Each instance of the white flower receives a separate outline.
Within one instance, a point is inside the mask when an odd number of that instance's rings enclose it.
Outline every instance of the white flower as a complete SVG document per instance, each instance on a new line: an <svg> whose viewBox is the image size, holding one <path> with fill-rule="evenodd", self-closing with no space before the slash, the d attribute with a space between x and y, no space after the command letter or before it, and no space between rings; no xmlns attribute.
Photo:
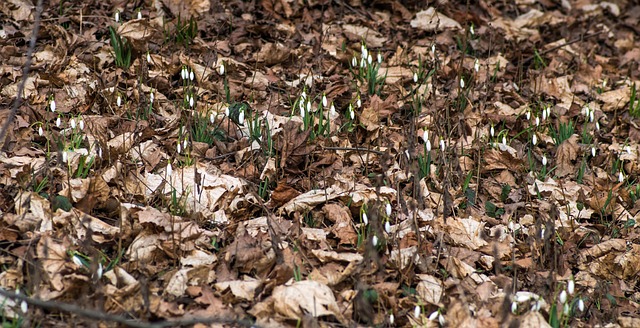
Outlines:
<svg viewBox="0 0 640 328"><path fill-rule="evenodd" d="M192 109L194 105L194 99L192 95L190 95L189 98L189 105Z"/></svg>
<svg viewBox="0 0 640 328"><path fill-rule="evenodd" d="M411 159L410 154L408 149L406 149L404 153L405 153L405 155L409 161Z"/></svg>
<svg viewBox="0 0 640 328"><path fill-rule="evenodd" d="M563 314L566 316L570 315L569 314L569 304L567 303L565 303L563 307Z"/></svg>
<svg viewBox="0 0 640 328"><path fill-rule="evenodd" d="M495 133L495 130L493 125L491 125L490 130L490 136L493 137L494 137Z"/></svg>
<svg viewBox="0 0 640 328"><path fill-rule="evenodd" d="M84 121L81 117L79 120L79 124L80 130L84 130L85 126Z"/></svg>
<svg viewBox="0 0 640 328"><path fill-rule="evenodd" d="M116 101L117 108L118 107L120 107L122 103L122 99L120 95L118 95Z"/></svg>
<svg viewBox="0 0 640 328"><path fill-rule="evenodd" d="M181 72L181 78L184 80L186 80L188 76L188 72L186 67L184 66L183 65Z"/></svg>
<svg viewBox="0 0 640 328"><path fill-rule="evenodd" d="M96 271L96 275L99 280L102 277L103 273L103 267L102 263L99 262L98 265L98 267Z"/></svg>
<svg viewBox="0 0 640 328"><path fill-rule="evenodd" d="M189 75L189 78L192 82L195 78L195 75L193 71L191 71Z"/></svg>
<svg viewBox="0 0 640 328"><path fill-rule="evenodd" d="M374 247L377 246L378 242L378 237L375 235L373 235L372 240L372 244Z"/></svg>
<svg viewBox="0 0 640 328"><path fill-rule="evenodd" d="M334 116L338 114L337 113L334 105L332 102L330 109L330 116Z"/></svg>
<svg viewBox="0 0 640 328"><path fill-rule="evenodd" d="M56 126L59 128L61 125L61 118L59 117L57 117L56 122Z"/></svg>
<svg viewBox="0 0 640 328"><path fill-rule="evenodd" d="M352 58L351 63L352 67L356 67L357 65L357 60L355 56L353 57Z"/></svg>
<svg viewBox="0 0 640 328"><path fill-rule="evenodd" d="M536 312L540 310L541 308L541 303L539 299L534 302L533 303L531 309L531 311Z"/></svg>
<svg viewBox="0 0 640 328"><path fill-rule="evenodd" d="M377 61L380 65L382 62L382 57L380 53L378 52L377 57Z"/></svg>
<svg viewBox="0 0 640 328"><path fill-rule="evenodd" d="M238 121L239 125L243 125L244 124L245 114L243 110L241 110L239 114L239 116Z"/></svg>
<svg viewBox="0 0 640 328"><path fill-rule="evenodd" d="M56 110L56 104L55 100L51 100L50 104L50 108L52 112L55 112Z"/></svg>
<svg viewBox="0 0 640 328"><path fill-rule="evenodd" d="M543 227L541 230L541 238L544 239L546 231L546 228Z"/></svg>
<svg viewBox="0 0 640 328"><path fill-rule="evenodd" d="M141 11L138 11L137 14L137 19L142 19L142 15Z"/></svg>
<svg viewBox="0 0 640 328"><path fill-rule="evenodd" d="M566 290L562 290L560 294L558 299L561 304L565 304L567 300L567 294Z"/></svg>
<svg viewBox="0 0 640 328"><path fill-rule="evenodd" d="M421 313L421 309L420 306L416 305L414 309L414 317L417 318L419 317Z"/></svg>
<svg viewBox="0 0 640 328"><path fill-rule="evenodd" d="M70 125L72 129L75 129L76 127L76 122L74 118L72 117L70 120Z"/></svg>
<svg viewBox="0 0 640 328"><path fill-rule="evenodd" d="M428 130L423 130L423 133L422 138L425 143L429 140Z"/></svg>
<svg viewBox="0 0 640 328"><path fill-rule="evenodd" d="M631 147L629 145L625 145L624 150L628 153L626 154L631 154Z"/></svg>
<svg viewBox="0 0 640 328"><path fill-rule="evenodd" d="M426 146L427 152L430 152L432 147L431 144L430 140L427 140L426 142Z"/></svg>
<svg viewBox="0 0 640 328"><path fill-rule="evenodd" d="M39 136L43 136L43 132L44 134L42 126L39 126L38 131Z"/></svg>
<svg viewBox="0 0 640 328"><path fill-rule="evenodd" d="M547 106L546 108L547 118L550 118L551 112L551 106Z"/></svg>
<svg viewBox="0 0 640 328"><path fill-rule="evenodd" d="M361 108L362 103L360 97L358 97L356 101L356 104L357 108Z"/></svg>
<svg viewBox="0 0 640 328"><path fill-rule="evenodd" d="M307 112L311 112L311 101L308 101L306 104L306 110Z"/></svg>
<svg viewBox="0 0 640 328"><path fill-rule="evenodd" d="M477 74L479 72L480 64L478 59L476 58L474 62L474 69Z"/></svg>
<svg viewBox="0 0 640 328"><path fill-rule="evenodd" d="M414 84L415 82L416 84L418 80L418 76L416 72L414 72L413 77Z"/></svg>
<svg viewBox="0 0 640 328"><path fill-rule="evenodd" d="M20 308L22 312L23 313L27 313L28 309L28 304L24 301L22 301L20 307Z"/></svg>
<svg viewBox="0 0 640 328"><path fill-rule="evenodd" d="M502 139L502 143L505 147L507 143L507 142L506 138L503 134Z"/></svg>
<svg viewBox="0 0 640 328"><path fill-rule="evenodd" d="M98 147L98 157L101 158L102 158L102 148L100 147Z"/></svg>
<svg viewBox="0 0 640 328"><path fill-rule="evenodd" d="M595 124L596 130L600 131L598 130L600 130L600 126L598 121L596 121Z"/></svg>
<svg viewBox="0 0 640 328"><path fill-rule="evenodd" d="M209 119L211 124L213 124L215 121L215 116L213 112L210 114L210 115Z"/></svg>
<svg viewBox="0 0 640 328"><path fill-rule="evenodd" d="M619 182L623 182L624 180L624 175L622 171L619 171L618 180Z"/></svg>
<svg viewBox="0 0 640 328"><path fill-rule="evenodd" d="M373 61L371 54L368 54L367 59L368 64L371 65Z"/></svg>
<svg viewBox="0 0 640 328"><path fill-rule="evenodd" d="M218 69L218 71L220 75L224 75L225 73L225 67L224 63L225 62L221 63Z"/></svg>
<svg viewBox="0 0 640 328"><path fill-rule="evenodd" d="M350 105L349 109L350 117L351 120L354 120L355 116L355 113L353 107Z"/></svg>
<svg viewBox="0 0 640 328"><path fill-rule="evenodd" d="M76 265L80 266L84 265L83 264L80 258L78 257L80 256L74 255L72 258L72 260Z"/></svg>
<svg viewBox="0 0 640 328"><path fill-rule="evenodd" d="M172 173L172 167L171 163L168 163L166 169L166 173L167 177L171 177Z"/></svg>
<svg viewBox="0 0 640 328"><path fill-rule="evenodd" d="M385 230L389 235L391 232L391 225L389 221L388 221L386 222L385 223Z"/></svg>
<svg viewBox="0 0 640 328"><path fill-rule="evenodd" d="M181 153L182 149L181 143L179 142L178 141L177 146L176 150L177 148L177 153Z"/></svg>
<svg viewBox="0 0 640 328"><path fill-rule="evenodd" d="M594 121L594 111L590 111L589 116L589 121L592 122Z"/></svg>
<svg viewBox="0 0 640 328"><path fill-rule="evenodd" d="M389 316L389 324L392 325L394 324L394 316L395 315L391 314Z"/></svg>
<svg viewBox="0 0 640 328"><path fill-rule="evenodd" d="M582 107L581 112L581 114L585 116L586 117L590 116L589 115L589 112L590 110L587 104L586 106Z"/></svg>
<svg viewBox="0 0 640 328"><path fill-rule="evenodd" d="M472 25L474 24L470 25L470 33L471 35L475 35L474 25Z"/></svg>
<svg viewBox="0 0 640 328"><path fill-rule="evenodd" d="M115 17L115 22L118 23L120 19L120 15L118 11L116 11L115 15L114 19Z"/></svg>
<svg viewBox="0 0 640 328"><path fill-rule="evenodd" d="M387 203L385 207L385 209L387 217L391 216L392 212L392 207L390 203Z"/></svg>
<svg viewBox="0 0 640 328"><path fill-rule="evenodd" d="M365 59L367 58L361 58L360 65L360 67L364 68L366 65L366 61Z"/></svg>
<svg viewBox="0 0 640 328"><path fill-rule="evenodd" d="M432 44L431 48L431 52L434 57L435 57L435 53L436 49L435 44Z"/></svg>
<svg viewBox="0 0 640 328"><path fill-rule="evenodd" d="M368 225L368 217L366 213L362 213L362 222L366 225Z"/></svg>
<svg viewBox="0 0 640 328"><path fill-rule="evenodd" d="M547 114L546 110L543 110L542 113L542 121L546 120L547 116Z"/></svg>
<svg viewBox="0 0 640 328"><path fill-rule="evenodd" d="M526 119L529 120L531 119L531 112L528 110L527 109L526 115Z"/></svg>
<svg viewBox="0 0 640 328"><path fill-rule="evenodd" d="M225 107L225 116L227 116L228 117L230 113L229 111L229 107L227 107L229 106Z"/></svg>
<svg viewBox="0 0 640 328"><path fill-rule="evenodd" d="M460 81L460 88L464 88L465 84L464 80L461 76Z"/></svg>
<svg viewBox="0 0 640 328"><path fill-rule="evenodd" d="M151 57L149 52L147 52L146 57L147 62L150 63L151 63Z"/></svg>
<svg viewBox="0 0 640 328"><path fill-rule="evenodd" d="M581 313L582 312L583 312L585 307L584 302L582 299L578 299L577 303L577 307Z"/></svg>
<svg viewBox="0 0 640 328"><path fill-rule="evenodd" d="M535 146L537 143L537 135L534 133L532 137L532 144Z"/></svg>
<svg viewBox="0 0 640 328"><path fill-rule="evenodd" d="M150 103L153 103L155 99L155 96L153 91L151 91L150 96Z"/></svg>
<svg viewBox="0 0 640 328"><path fill-rule="evenodd" d="M440 145L441 151L443 151L444 153L446 145L444 139L441 139L440 141Z"/></svg>
<svg viewBox="0 0 640 328"><path fill-rule="evenodd" d="M572 277L568 282L567 285L567 291L569 295L573 295L575 288L575 283Z"/></svg>
<svg viewBox="0 0 640 328"><path fill-rule="evenodd" d="M328 102L327 98L325 94L323 94L322 101L322 105L323 107L327 107L328 103Z"/></svg>
<svg viewBox="0 0 640 328"><path fill-rule="evenodd" d="M300 110L299 108L301 118L304 120L305 116L305 110L304 106L300 106Z"/></svg>
<svg viewBox="0 0 640 328"><path fill-rule="evenodd" d="M510 221L508 225L508 229L511 231L514 231L515 229L515 225L513 221Z"/></svg>
<svg viewBox="0 0 640 328"><path fill-rule="evenodd" d="M445 317L440 313L438 316L438 321L441 326L444 326L445 324Z"/></svg>
<svg viewBox="0 0 640 328"><path fill-rule="evenodd" d="M365 45L363 44L362 43L361 48L362 58L367 58L368 56L368 51Z"/></svg>
<svg viewBox="0 0 640 328"><path fill-rule="evenodd" d="M182 144L184 149L187 149L188 145L188 139L184 138L186 139L184 139Z"/></svg>
<svg viewBox="0 0 640 328"><path fill-rule="evenodd" d="M428 319L431 321L432 321L436 320L439 314L439 312L437 311L435 311L429 315Z"/></svg>
<svg viewBox="0 0 640 328"><path fill-rule="evenodd" d="M543 155L542 160L542 165L545 166L547 165L547 159L546 155Z"/></svg>
<svg viewBox="0 0 640 328"><path fill-rule="evenodd" d="M307 95L305 90L303 90L300 96L301 100L304 100L302 101L306 100Z"/></svg>
<svg viewBox="0 0 640 328"><path fill-rule="evenodd" d="M535 125L538 126L540 125L540 118L536 116L535 121Z"/></svg>
<svg viewBox="0 0 640 328"><path fill-rule="evenodd" d="M594 147L591 148L591 153L592 157L595 157L596 155L596 148Z"/></svg>

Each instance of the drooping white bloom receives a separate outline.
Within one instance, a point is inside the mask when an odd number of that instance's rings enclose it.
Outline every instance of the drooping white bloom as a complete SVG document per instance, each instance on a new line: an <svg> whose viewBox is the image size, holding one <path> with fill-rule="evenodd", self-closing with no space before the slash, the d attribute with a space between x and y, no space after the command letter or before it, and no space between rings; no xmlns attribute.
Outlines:
<svg viewBox="0 0 640 328"><path fill-rule="evenodd" d="M505 147L507 145L507 141L505 136L503 134L502 139L502 143Z"/></svg>
<svg viewBox="0 0 640 328"><path fill-rule="evenodd" d="M350 103L349 110L350 119L353 120L355 119L355 113L353 108L351 104Z"/></svg>
<svg viewBox="0 0 640 328"><path fill-rule="evenodd" d="M527 109L526 115L526 119L529 120L531 119L531 112L528 110Z"/></svg>
<svg viewBox="0 0 640 328"><path fill-rule="evenodd" d="M351 63L352 67L356 67L357 65L357 59L354 55L354 57L352 57Z"/></svg>
<svg viewBox="0 0 640 328"><path fill-rule="evenodd" d="M584 302L582 299L578 299L577 303L577 307L581 313L582 312L583 312L585 307Z"/></svg>
<svg viewBox="0 0 640 328"><path fill-rule="evenodd" d="M155 96L153 91L151 91L150 96L150 103L153 103L155 99Z"/></svg>
<svg viewBox="0 0 640 328"><path fill-rule="evenodd" d="M322 104L323 108L326 107L327 107L328 103L328 102L327 98L325 94L323 94L322 100Z"/></svg>
<svg viewBox="0 0 640 328"><path fill-rule="evenodd" d="M619 171L618 180L619 182L623 182L624 180L624 175L622 171Z"/></svg>
<svg viewBox="0 0 640 328"><path fill-rule="evenodd" d="M225 73L225 66L223 61L219 66L218 71L220 75L224 75Z"/></svg>
<svg viewBox="0 0 640 328"><path fill-rule="evenodd" d="M228 117L230 113L229 110L229 106L228 106L226 107L225 108L225 116Z"/></svg>
<svg viewBox="0 0 640 328"><path fill-rule="evenodd" d="M592 123L594 120L594 111L590 111L589 116L589 121Z"/></svg>
<svg viewBox="0 0 640 328"><path fill-rule="evenodd" d="M371 54L368 54L367 58L367 62L370 66L372 64L373 60Z"/></svg>
<svg viewBox="0 0 640 328"><path fill-rule="evenodd" d="M415 82L416 84L418 80L418 76L416 72L414 72L413 77L414 84Z"/></svg>
<svg viewBox="0 0 640 328"><path fill-rule="evenodd" d="M367 58L368 56L368 51L365 45L363 43L361 46L361 52L362 58Z"/></svg>
<svg viewBox="0 0 640 328"><path fill-rule="evenodd" d="M389 235L391 232L391 225L389 221L388 221L386 222L385 223L385 230Z"/></svg>
<svg viewBox="0 0 640 328"><path fill-rule="evenodd" d="M389 324L392 325L393 325L395 320L393 319L395 319L393 314L390 314L389 317Z"/></svg>
<svg viewBox="0 0 640 328"><path fill-rule="evenodd" d="M192 82L195 78L195 76L194 71L190 71L189 78Z"/></svg>
<svg viewBox="0 0 640 328"><path fill-rule="evenodd" d="M138 11L137 14L137 19L142 19L142 15L141 11Z"/></svg>
<svg viewBox="0 0 640 328"><path fill-rule="evenodd" d="M592 157L595 157L596 155L596 148L594 147L591 148L591 153Z"/></svg>
<svg viewBox="0 0 640 328"><path fill-rule="evenodd" d="M428 319L431 321L435 321L437 318L439 314L439 312L437 311L435 311L429 315Z"/></svg>
<svg viewBox="0 0 640 328"><path fill-rule="evenodd" d="M147 52L146 57L147 62L150 63L151 63L151 57L149 52Z"/></svg>
<svg viewBox="0 0 640 328"><path fill-rule="evenodd" d="M55 100L52 99L50 103L50 108L52 112L55 112L56 110L56 104Z"/></svg>
<svg viewBox="0 0 640 328"><path fill-rule="evenodd" d="M460 88L461 88L463 89L465 85L464 79L461 77L460 80Z"/></svg>
<svg viewBox="0 0 640 328"><path fill-rule="evenodd" d="M330 116L334 116L338 114L337 113L333 102L330 107Z"/></svg>
<svg viewBox="0 0 640 328"><path fill-rule="evenodd" d="M542 121L546 120L547 116L547 114L546 110L543 110L542 113Z"/></svg>
<svg viewBox="0 0 640 328"><path fill-rule="evenodd" d="M392 212L392 207L390 203L387 203L385 207L385 209L387 217L391 216Z"/></svg>
<svg viewBox="0 0 640 328"><path fill-rule="evenodd" d="M84 265L83 264L80 258L78 257L80 256L74 255L72 258L72 260L76 265L80 266Z"/></svg>
<svg viewBox="0 0 640 328"><path fill-rule="evenodd" d="M474 62L474 69L477 74L479 72L480 64L478 59L476 58Z"/></svg>
<svg viewBox="0 0 640 328"><path fill-rule="evenodd" d="M307 112L311 112L311 101L308 101L306 104L306 110Z"/></svg>
<svg viewBox="0 0 640 328"><path fill-rule="evenodd" d="M61 118L58 116L56 120L56 125L59 129L61 125Z"/></svg>
<svg viewBox="0 0 640 328"><path fill-rule="evenodd" d="M366 225L368 225L368 217L366 213L362 213L362 222Z"/></svg>
<svg viewBox="0 0 640 328"><path fill-rule="evenodd" d="M443 151L444 153L446 145L444 139L440 139L440 145L441 151Z"/></svg>
<svg viewBox="0 0 640 328"><path fill-rule="evenodd" d="M118 95L116 101L117 108L118 106L119 108L122 104L122 99L120 95Z"/></svg>
<svg viewBox="0 0 640 328"><path fill-rule="evenodd" d="M84 130L85 126L84 120L81 117L79 120L79 124L80 130Z"/></svg>
<svg viewBox="0 0 640 328"><path fill-rule="evenodd" d="M569 295L573 295L575 288L575 283L572 276L572 278L568 281L567 286L567 292Z"/></svg>
<svg viewBox="0 0 640 328"><path fill-rule="evenodd" d="M76 122L74 118L72 117L70 120L70 125L72 129L75 129L76 127Z"/></svg>
<svg viewBox="0 0 640 328"><path fill-rule="evenodd" d="M423 133L422 138L425 143L429 140L428 130L424 129L426 130L423 130Z"/></svg>
<svg viewBox="0 0 640 328"><path fill-rule="evenodd" d="M444 326L446 322L445 319L445 318L440 312L438 316L438 321L441 326Z"/></svg>
<svg viewBox="0 0 640 328"><path fill-rule="evenodd" d="M179 141L177 144L177 153L181 153L182 149L181 143Z"/></svg>
<svg viewBox="0 0 640 328"><path fill-rule="evenodd" d="M357 101L356 99L356 104L357 108L361 108L362 104L360 97L358 95Z"/></svg>
<svg viewBox="0 0 640 328"><path fill-rule="evenodd" d="M541 230L541 238L544 239L546 231L546 228L543 227Z"/></svg>
<svg viewBox="0 0 640 328"><path fill-rule="evenodd" d="M551 114L551 106L548 105L546 108L547 119L548 118L550 118Z"/></svg>
<svg viewBox="0 0 640 328"><path fill-rule="evenodd" d="M491 125L490 130L490 136L493 137L494 137L495 133L495 130L493 125Z"/></svg>
<svg viewBox="0 0 640 328"><path fill-rule="evenodd" d="M431 143L429 139L427 139L426 144L427 153L428 152L430 152L432 147Z"/></svg>
<svg viewBox="0 0 640 328"><path fill-rule="evenodd" d="M375 248L377 246L378 242L378 237L375 235L373 235L372 240L372 244Z"/></svg>
<svg viewBox="0 0 640 328"><path fill-rule="evenodd" d="M563 315L568 317L569 313L570 308L568 303L565 303L563 306Z"/></svg>
<svg viewBox="0 0 640 328"><path fill-rule="evenodd" d="M120 13L117 11L116 10L114 17L116 23L119 23L120 19Z"/></svg>
<svg viewBox="0 0 640 328"><path fill-rule="evenodd" d="M567 300L567 292L566 290L562 290L560 294L558 299L561 304L565 304Z"/></svg>
<svg viewBox="0 0 640 328"><path fill-rule="evenodd" d="M378 52L377 57L377 61L380 65L382 62L382 57L380 53Z"/></svg>
<svg viewBox="0 0 640 328"><path fill-rule="evenodd" d="M307 95L305 90L303 90L300 96L301 100L304 100L302 101L306 100Z"/></svg>
<svg viewBox="0 0 640 328"><path fill-rule="evenodd" d="M26 314L28 311L28 303L26 301L22 301L20 307L21 311Z"/></svg>
<svg viewBox="0 0 640 328"><path fill-rule="evenodd" d="M598 121L596 121L595 124L596 130L599 131L600 130L600 126Z"/></svg>
<svg viewBox="0 0 640 328"><path fill-rule="evenodd" d="M532 144L535 146L537 143L537 135L534 133L532 137Z"/></svg>
<svg viewBox="0 0 640 328"><path fill-rule="evenodd" d="M98 147L98 151L97 151L98 153L98 157L101 158L102 158L102 148L100 147Z"/></svg>
<svg viewBox="0 0 640 328"><path fill-rule="evenodd" d="M243 125L244 124L245 116L244 110L241 110L239 114L239 118L238 119L239 125Z"/></svg>
<svg viewBox="0 0 640 328"><path fill-rule="evenodd" d="M432 56L436 57L435 56L436 48L434 43L433 45L432 43L431 50Z"/></svg>
<svg viewBox="0 0 640 328"><path fill-rule="evenodd" d="M546 155L543 155L542 160L543 167L544 166L548 165L547 164L547 159Z"/></svg>
<svg viewBox="0 0 640 328"><path fill-rule="evenodd" d="M186 80L188 76L188 71L186 67L187 66L183 66L181 72L181 78L184 80Z"/></svg>
<svg viewBox="0 0 640 328"><path fill-rule="evenodd" d="M166 169L166 173L167 177L171 177L172 173L172 167L171 163L168 163Z"/></svg>
<svg viewBox="0 0 640 328"><path fill-rule="evenodd" d="M535 125L538 126L540 125L540 118L537 116L536 115L535 121Z"/></svg>
<svg viewBox="0 0 640 328"><path fill-rule="evenodd" d="M624 149L627 154L631 154L631 147L629 145L625 145Z"/></svg>
<svg viewBox="0 0 640 328"><path fill-rule="evenodd" d="M42 126L39 126L38 131L39 136L42 136L44 132L43 133L43 129Z"/></svg>
<svg viewBox="0 0 640 328"><path fill-rule="evenodd" d="M421 313L421 309L420 306L416 305L414 309L414 317L417 318L419 317Z"/></svg>
<svg viewBox="0 0 640 328"><path fill-rule="evenodd" d="M209 117L210 122L212 125L215 121L215 116L213 112L212 112Z"/></svg>
<svg viewBox="0 0 640 328"><path fill-rule="evenodd" d="M301 118L304 120L305 116L305 110L304 106L300 106L300 110L299 110Z"/></svg>
<svg viewBox="0 0 640 328"><path fill-rule="evenodd" d="M98 267L96 271L96 275L99 280L102 277L103 273L103 267L102 263L99 262L98 265Z"/></svg>
<svg viewBox="0 0 640 328"><path fill-rule="evenodd" d="M361 58L360 63L360 67L364 68L366 65L366 58Z"/></svg>
<svg viewBox="0 0 640 328"><path fill-rule="evenodd" d="M192 109L194 105L194 99L192 95L190 95L189 98L189 105Z"/></svg>
<svg viewBox="0 0 640 328"><path fill-rule="evenodd" d="M475 32L474 25L472 24L469 29L471 35L475 35Z"/></svg>
<svg viewBox="0 0 640 328"><path fill-rule="evenodd" d="M406 157L407 157L408 160L411 160L410 154L408 149L407 148L404 152Z"/></svg>

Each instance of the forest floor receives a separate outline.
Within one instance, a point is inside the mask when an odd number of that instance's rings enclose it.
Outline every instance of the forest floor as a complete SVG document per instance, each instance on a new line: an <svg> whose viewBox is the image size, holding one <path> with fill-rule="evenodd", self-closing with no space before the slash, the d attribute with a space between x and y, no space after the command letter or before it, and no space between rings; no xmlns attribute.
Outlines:
<svg viewBox="0 0 640 328"><path fill-rule="evenodd" d="M3 327L35 327L308 326L533 327L640 326L640 238L638 224L640 189L640 94L640 5L625 0L507 1L292 0L230 1L191 0L103 1L46 1L41 15L31 0L0 1L0 121L4 125L0 163L0 299ZM29 46L36 24L39 28L32 54Z"/></svg>

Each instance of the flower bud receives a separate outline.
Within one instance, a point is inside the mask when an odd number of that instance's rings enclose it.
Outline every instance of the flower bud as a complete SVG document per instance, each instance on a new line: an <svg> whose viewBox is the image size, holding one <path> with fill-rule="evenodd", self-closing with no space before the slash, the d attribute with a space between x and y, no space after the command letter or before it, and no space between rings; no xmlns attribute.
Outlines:
<svg viewBox="0 0 640 328"><path fill-rule="evenodd" d="M391 216L392 211L392 207L390 203L387 203L385 207L387 217Z"/></svg>
<svg viewBox="0 0 640 328"><path fill-rule="evenodd" d="M50 104L50 108L52 112L55 112L56 110L56 104L55 100L51 100Z"/></svg>
<svg viewBox="0 0 640 328"><path fill-rule="evenodd" d="M120 19L120 13L117 11L116 10L114 17L116 23L119 23Z"/></svg>
<svg viewBox="0 0 640 328"><path fill-rule="evenodd" d="M378 242L378 237L375 235L373 235L372 240L372 244L375 248L377 246Z"/></svg>
<svg viewBox="0 0 640 328"><path fill-rule="evenodd" d="M389 235L391 232L391 225L389 221L388 221L386 222L385 223L385 230Z"/></svg>
<svg viewBox="0 0 640 328"><path fill-rule="evenodd" d="M584 302L582 299L578 299L577 303L577 307L581 313L582 312L583 312L585 307Z"/></svg>
<svg viewBox="0 0 640 328"><path fill-rule="evenodd" d="M224 75L225 73L225 67L224 63L221 63L218 69L218 71L220 75Z"/></svg>
<svg viewBox="0 0 640 328"><path fill-rule="evenodd" d="M567 294L566 290L562 290L560 294L558 299L561 304L565 304L567 300Z"/></svg>
<svg viewBox="0 0 640 328"><path fill-rule="evenodd" d="M362 213L362 222L366 225L368 225L368 217L366 213Z"/></svg>

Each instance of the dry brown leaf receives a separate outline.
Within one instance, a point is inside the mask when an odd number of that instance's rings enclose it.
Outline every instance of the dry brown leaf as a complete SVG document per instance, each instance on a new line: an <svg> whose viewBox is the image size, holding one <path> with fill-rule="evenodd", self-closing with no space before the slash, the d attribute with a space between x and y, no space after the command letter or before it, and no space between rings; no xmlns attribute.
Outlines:
<svg viewBox="0 0 640 328"><path fill-rule="evenodd" d="M331 229L331 233L339 239L339 244L356 245L358 237L358 235L353 226L353 220L350 212L348 208L341 204L331 203L323 206L322 210L327 218L334 223Z"/></svg>
<svg viewBox="0 0 640 328"><path fill-rule="evenodd" d="M333 316L342 322L345 322L332 291L328 286L315 281L304 280L295 282L291 285L286 286L278 286L274 288L272 296L275 300L274 307L275 311L286 318L297 319L302 317L307 314L314 317Z"/></svg>
<svg viewBox="0 0 640 328"><path fill-rule="evenodd" d="M421 301L437 306L441 306L441 298L444 294L444 286L441 280L431 275L425 274L420 274L416 276L420 279L416 287L416 292Z"/></svg>
<svg viewBox="0 0 640 328"><path fill-rule="evenodd" d="M578 142L579 137L577 134L573 134L570 138L562 142L558 147L556 154L556 161L557 167L555 173L559 177L563 177L572 174L576 173L575 164L572 162L577 159L580 149Z"/></svg>
<svg viewBox="0 0 640 328"><path fill-rule="evenodd" d="M458 30L462 29L461 25L457 22L441 13L437 12L435 8L430 7L425 10L416 13L416 18L410 22L411 27L423 30L429 32L447 30L447 29Z"/></svg>

